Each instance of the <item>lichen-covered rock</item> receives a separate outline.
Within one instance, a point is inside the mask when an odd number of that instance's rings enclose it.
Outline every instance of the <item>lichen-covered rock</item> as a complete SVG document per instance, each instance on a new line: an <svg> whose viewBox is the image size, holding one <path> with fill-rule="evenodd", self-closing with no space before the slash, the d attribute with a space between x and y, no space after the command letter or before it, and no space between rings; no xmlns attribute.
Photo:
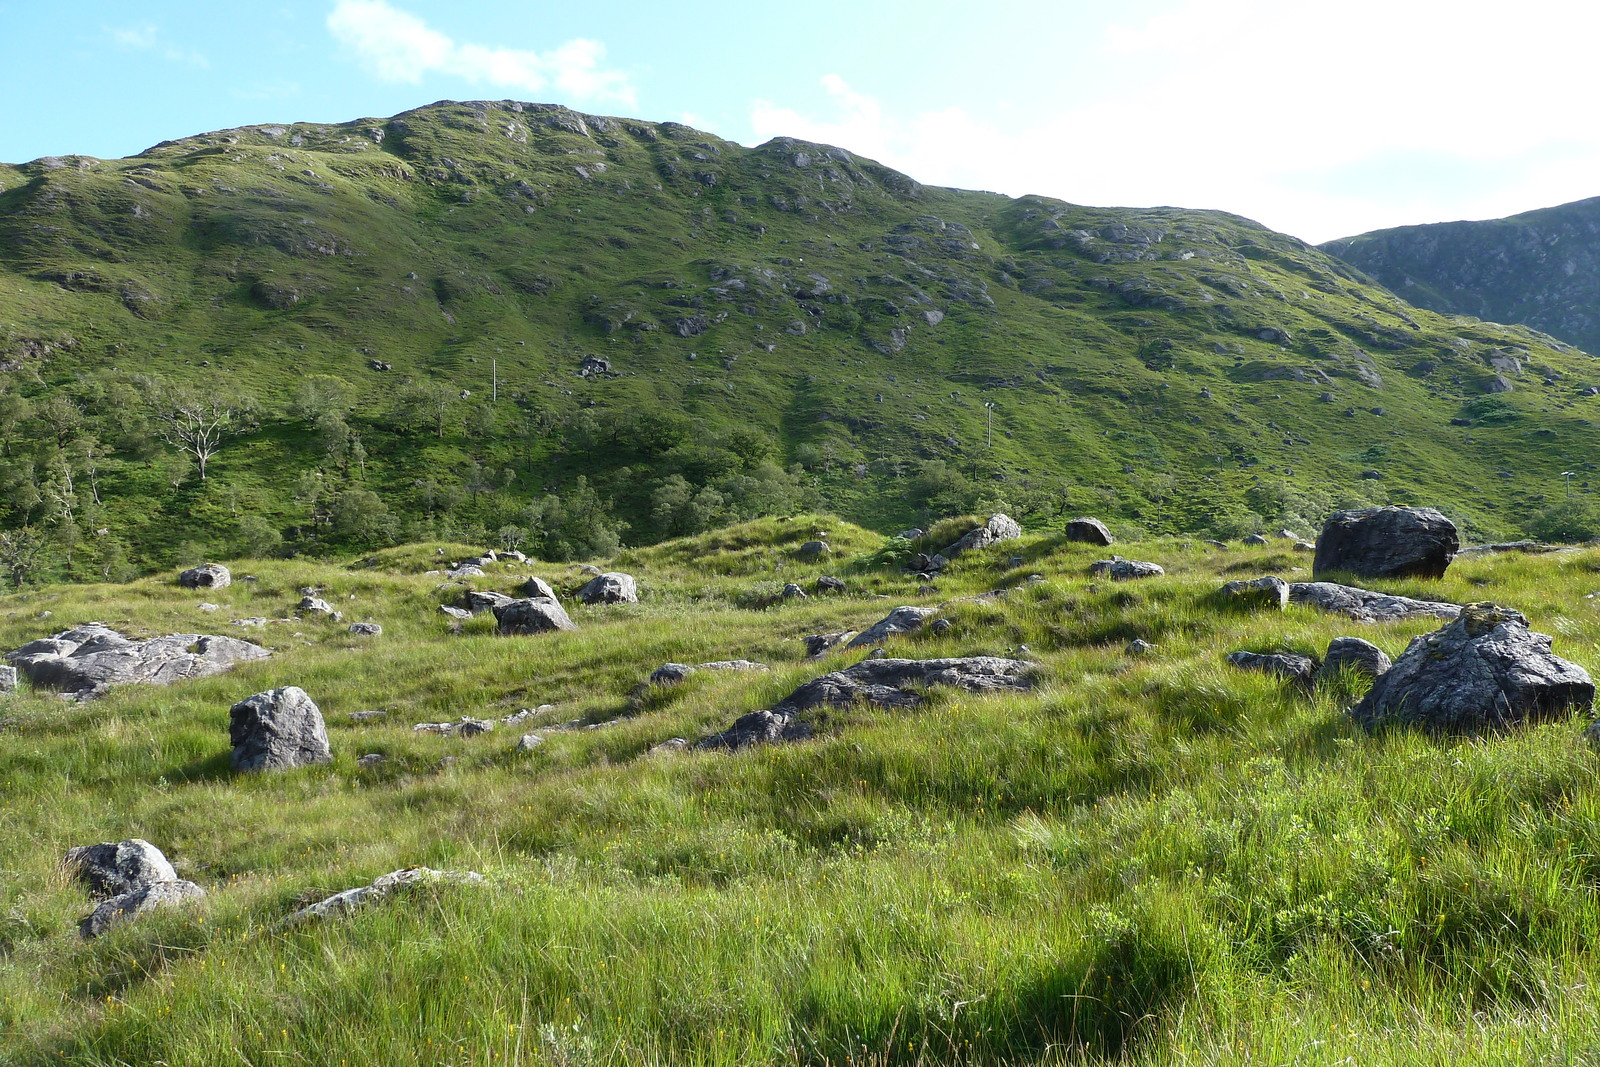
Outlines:
<svg viewBox="0 0 1600 1067"><path fill-rule="evenodd" d="M186 679L207 677L225 672L237 664L270 656L269 649L239 639L214 635L176 634L144 640L133 640L100 623L89 623L24 645L4 657L36 686L63 691L82 701L100 696L112 685L137 683L163 685Z"/></svg>
<svg viewBox="0 0 1600 1067"><path fill-rule="evenodd" d="M1242 650L1229 653L1226 661L1237 668L1271 674L1299 684L1309 685L1319 665L1313 657L1291 653L1258 653Z"/></svg>
<svg viewBox="0 0 1600 1067"><path fill-rule="evenodd" d="M1392 621L1422 617L1453 619L1459 615L1461 607L1455 604L1425 601L1327 582L1291 583L1289 593L1291 602L1307 605L1329 613L1341 614L1360 622Z"/></svg>
<svg viewBox="0 0 1600 1067"><path fill-rule="evenodd" d="M1441 578L1460 547L1457 529L1452 521L1433 508L1386 506L1338 511L1328 518L1317 541L1313 564L1313 578L1328 572L1345 572L1365 577L1386 578L1410 577Z"/></svg>
<svg viewBox="0 0 1600 1067"><path fill-rule="evenodd" d="M1330 684L1338 681L1342 674L1352 673L1375 680L1390 669L1392 662L1388 656L1375 645L1362 639L1349 636L1343 636L1331 640L1314 680L1318 684Z"/></svg>
<svg viewBox="0 0 1600 1067"><path fill-rule="evenodd" d="M156 908L173 906L205 896L205 890L191 881L174 879L150 882L104 901L87 917L80 922L79 933L85 938L97 938L111 928Z"/></svg>
<svg viewBox="0 0 1600 1067"><path fill-rule="evenodd" d="M331 755L324 721L319 709L304 690L295 686L287 686L256 694L233 705L230 711L231 764L234 770L243 772L286 769L329 762Z"/></svg>
<svg viewBox="0 0 1600 1067"><path fill-rule="evenodd" d="M936 613L936 609L913 606L902 606L896 608L886 617L849 640L846 647L869 647L879 645L889 636L914 632L922 627L930 617Z"/></svg>
<svg viewBox="0 0 1600 1067"><path fill-rule="evenodd" d="M65 854L63 864L77 880L83 883L97 896L113 896L123 894L148 883L177 880L177 873L160 849L143 839L133 838L124 841L74 847Z"/></svg>
<svg viewBox="0 0 1600 1067"><path fill-rule="evenodd" d="M578 597L584 604L636 603L638 599L637 584L633 576L620 572L605 572L592 579L578 591Z"/></svg>
<svg viewBox="0 0 1600 1067"><path fill-rule="evenodd" d="M1003 513L996 513L991 516L985 525L975 528L939 553L947 559L954 559L963 552L980 549L1007 540L1019 538L1022 532L1020 525Z"/></svg>
<svg viewBox="0 0 1600 1067"><path fill-rule="evenodd" d="M375 904L405 890L428 885L476 885L484 883L482 876L476 872L439 871L423 867L408 867L376 878L370 884L343 891L292 913L285 921L286 926L310 920L348 914L360 908Z"/></svg>
<svg viewBox="0 0 1600 1067"><path fill-rule="evenodd" d="M232 582L230 570L221 564L206 563L183 571L179 574L179 584L184 588L194 588L217 589L228 587Z"/></svg>
<svg viewBox="0 0 1600 1067"><path fill-rule="evenodd" d="M1369 729L1390 725L1412 726L1438 732L1478 733L1563 718L1576 709L1590 708L1596 693L1591 678L1582 667L1552 654L1550 636L1530 631L1522 614L1487 602L1465 605L1457 619L1433 633L1417 637L1351 712L1352 719Z"/></svg>
<svg viewBox="0 0 1600 1067"><path fill-rule="evenodd" d="M1226 602L1241 607L1250 609L1283 610L1289 604L1290 590L1289 584L1277 576L1265 576L1257 579L1226 582L1222 587L1221 594Z"/></svg>
<svg viewBox="0 0 1600 1067"><path fill-rule="evenodd" d="M1112 545L1115 540L1103 521L1093 518L1083 517L1068 522L1064 529L1064 540L1071 542L1086 543L1103 547Z"/></svg>
<svg viewBox="0 0 1600 1067"><path fill-rule="evenodd" d="M1152 562L1125 559L1119 556L1114 556L1108 560L1097 561L1090 565L1089 572L1091 576L1105 576L1117 581L1138 579L1164 575L1164 568Z"/></svg>
<svg viewBox="0 0 1600 1067"><path fill-rule="evenodd" d="M524 598L510 601L492 609L498 623L498 632L504 635L526 635L565 630L570 631L579 629L556 600L548 598Z"/></svg>

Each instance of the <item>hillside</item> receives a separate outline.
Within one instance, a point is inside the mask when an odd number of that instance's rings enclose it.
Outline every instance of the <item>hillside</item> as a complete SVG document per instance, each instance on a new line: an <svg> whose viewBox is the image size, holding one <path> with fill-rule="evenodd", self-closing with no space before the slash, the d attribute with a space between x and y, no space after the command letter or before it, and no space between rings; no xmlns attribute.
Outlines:
<svg viewBox="0 0 1600 1067"><path fill-rule="evenodd" d="M1594 295L1600 286L1600 197L1497 219L1399 227L1326 242L1320 248L1352 264L1414 304L1448 314L1471 315L1488 321L1526 324L1589 351L1600 351L1600 308Z"/></svg>
<svg viewBox="0 0 1600 1067"><path fill-rule="evenodd" d="M1445 508L1475 536L1511 535L1568 490L1585 495L1596 443L1591 357L1527 329L1466 321L1412 308L1323 252L1234 216L1201 210L1097 208L925 186L843 149L780 139L749 149L680 125L582 115L559 106L507 102L439 103L384 120L255 126L166 142L127 160L53 157L0 170L0 523L0 563L13 573L107 578L219 554L333 553L434 536L521 546L551 558L586 557L757 516L819 506L886 533L956 511L1003 506L1033 522L1080 510L1119 517L1146 530L1232 536L1287 525L1306 533L1335 504L1418 500ZM222 418L203 481L175 422Z"/></svg>
<svg viewBox="0 0 1600 1067"><path fill-rule="evenodd" d="M85 705L25 686L0 708L0 1044L7 1064L738 1064L1308 1064L1591 1063L1598 1053L1600 792L1581 714L1478 738L1359 730L1344 713L1357 681L1305 688L1225 664L1233 649L1321 654L1335 636L1359 634L1395 657L1438 619L1362 624L1300 605L1254 614L1219 602L1222 580L1271 573L1300 581L1310 556L1274 545L1220 551L1175 537L1116 546L1168 574L1126 583L1088 577L1099 550L1038 533L959 557L931 588L893 563L914 547L821 515L747 524L632 552L608 562L638 577L639 603L585 606L571 596L585 576L566 564L499 562L464 583L426 572L477 550L422 543L351 561L238 560L228 589L181 590L171 572L124 584L55 585L0 596L0 649L96 619L138 636L204 629L263 641L273 656L162 689L128 685ZM826 673L869 660L865 646L807 660L804 636L873 624L897 605L923 606L945 622L884 641L890 657L1019 656L1032 666L1032 689L988 695L935 686L887 708L863 702L826 710L809 740L730 751L682 749ZM1383 591L1456 602L1488 599L1524 610L1564 658L1600 665L1597 549L1459 558L1443 579L1373 583ZM137 837L153 843L206 894L80 939L93 899L61 864L68 848ZM303 686L326 718L332 763L252 774L230 769L230 705L252 693ZM457 622L438 612L468 589L513 591L530 572L550 580L579 630L504 638L487 614ZM348 913L290 923L297 908L413 865L482 875L483 882L422 886ZM699 670L677 685L646 684L661 663L759 659L768 671ZM345 624L292 613L305 586L345 612ZM474 737L413 729L466 716L495 726ZM826 564L802 562L796 550L821 532L836 549ZM816 592L821 573L843 577L843 593ZM815 591L809 599L778 599L784 581ZM351 620L381 623L375 638L347 632Z"/></svg>

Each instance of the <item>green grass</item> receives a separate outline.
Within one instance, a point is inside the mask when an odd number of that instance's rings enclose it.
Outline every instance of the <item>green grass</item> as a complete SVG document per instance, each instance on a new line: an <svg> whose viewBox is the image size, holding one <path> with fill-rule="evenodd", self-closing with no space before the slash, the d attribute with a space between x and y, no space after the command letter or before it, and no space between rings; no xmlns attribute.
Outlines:
<svg viewBox="0 0 1600 1067"><path fill-rule="evenodd" d="M1303 580L1310 556L1271 547L1222 551L1168 537L1118 548L1168 567L1167 577L1120 585L1086 578L1098 550L1036 535L960 558L925 597L916 578L870 564L883 540L826 515L750 524L630 553L614 563L640 578L639 605L571 609L579 632L501 639L484 616L452 633L433 544L391 550L348 567L300 561L237 561L258 580L204 593L178 591L169 573L125 585L53 586L0 599L0 645L7 647L93 617L139 632L228 628L231 617L287 615L301 585L318 585L348 615L383 622L382 637L357 641L333 624L270 624L274 658L166 690L123 690L85 707L26 692L0 710L0 1040L11 1063L821 1064L1589 1063L1600 1051L1593 985L1599 975L1600 793L1579 720L1469 741L1355 731L1332 692L1305 694L1222 663L1234 648L1321 651L1334 636L1359 633L1395 656L1432 622L1363 626L1298 608L1258 616L1216 609L1214 590L1227 578L1266 572ZM916 712L831 712L816 740L737 753L651 754L668 737L699 738L857 655L803 661L802 635L874 622L898 603L937 604L998 587L1006 598L946 605L951 631L896 639L892 652L920 656L996 653L1027 643L1042 664L1036 691L988 699L938 691ZM1488 598L1522 609L1566 658L1597 664L1600 550L1460 560L1440 582L1383 583L1391 591L1461 602ZM131 836L153 840L208 897L83 943L74 930L89 901L57 866L69 846ZM227 707L242 696L282 683L306 687L328 718L334 763L284 774L237 776L227 770ZM284 931L277 923L299 905L410 863L483 872L487 885L425 889L346 918ZM532 754L512 751L526 724L468 740L413 733L413 722L496 715L552 702L535 723L620 723L551 733ZM701 672L671 690L637 688L658 663L741 657L771 664L765 676ZM842 573L848 594L766 607L752 589ZM528 572L571 590L582 576L565 565L501 565L477 586L510 590ZM791 550L822 529L838 551L826 563L800 563ZM1151 658L1123 655L1133 636L1159 646ZM388 709L379 722L351 723L349 711Z"/></svg>

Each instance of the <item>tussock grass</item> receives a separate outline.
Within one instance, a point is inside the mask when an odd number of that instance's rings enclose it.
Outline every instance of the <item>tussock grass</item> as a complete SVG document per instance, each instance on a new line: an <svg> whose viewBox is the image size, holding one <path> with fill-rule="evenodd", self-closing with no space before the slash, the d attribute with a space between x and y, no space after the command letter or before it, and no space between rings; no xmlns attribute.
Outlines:
<svg viewBox="0 0 1600 1067"><path fill-rule="evenodd" d="M278 650L273 659L163 690L123 689L90 706L23 692L0 710L0 1026L8 1063L815 1064L1585 1063L1600 1051L1593 985L1600 968L1600 766L1572 721L1476 740L1358 732L1342 714L1351 690L1304 692L1223 664L1233 648L1321 651L1335 635L1360 634L1395 656L1432 622L1364 626L1294 606L1279 615L1218 611L1214 591L1228 577L1309 569L1307 555L1153 540L1118 550L1168 567L1167 577L1123 584L1087 578L1099 550L1040 537L960 557L923 597L916 578L866 564L886 542L826 516L756 523L619 557L641 580L639 605L571 608L579 632L500 639L485 616L454 629L435 609L463 587L427 573L438 546L411 546L347 566L240 560L258 580L203 594L178 590L170 574L122 586L54 587L0 599L0 643L7 647L92 618L145 634L187 629L255 634ZM899 603L942 604L953 628L894 640L896 655L1003 654L1025 644L1041 664L1035 691L988 698L935 690L917 711L833 710L813 741L736 753L651 754L663 739L701 737L859 653L804 661L801 635L871 623ZM1441 600L1495 599L1524 611L1568 659L1598 664L1600 551L1465 559L1443 581L1381 583L1386 590ZM69 846L132 836L154 840L209 896L82 943L74 929L88 902L57 866ZM324 708L334 762L280 775L236 776L227 769L227 707L245 694L298 683ZM282 930L278 921L300 905L408 864L482 871L486 886L430 888L341 920ZM233 617L285 618L305 584L386 632L371 640L310 619L239 631ZM777 571L788 581L844 573L846 595L755 607L749 591ZM764 675L700 671L676 688L638 688L659 662L742 657L769 663ZM503 715L547 702L555 709L472 740L414 733L413 722ZM497 565L475 586L509 591L533 572L570 589L582 575L537 563ZM826 522L835 557L802 564L791 550ZM532 754L512 751L529 729L546 731ZM1156 643L1154 656L1126 655L1133 636Z"/></svg>

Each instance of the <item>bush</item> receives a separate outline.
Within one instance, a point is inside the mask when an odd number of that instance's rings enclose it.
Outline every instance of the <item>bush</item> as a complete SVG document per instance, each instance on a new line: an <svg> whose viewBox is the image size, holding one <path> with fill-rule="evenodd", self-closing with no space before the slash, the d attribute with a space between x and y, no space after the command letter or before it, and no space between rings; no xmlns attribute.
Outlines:
<svg viewBox="0 0 1600 1067"><path fill-rule="evenodd" d="M1600 537L1600 509L1584 498L1568 498L1533 515L1524 526L1529 535L1543 541L1560 542L1573 542L1593 540Z"/></svg>

